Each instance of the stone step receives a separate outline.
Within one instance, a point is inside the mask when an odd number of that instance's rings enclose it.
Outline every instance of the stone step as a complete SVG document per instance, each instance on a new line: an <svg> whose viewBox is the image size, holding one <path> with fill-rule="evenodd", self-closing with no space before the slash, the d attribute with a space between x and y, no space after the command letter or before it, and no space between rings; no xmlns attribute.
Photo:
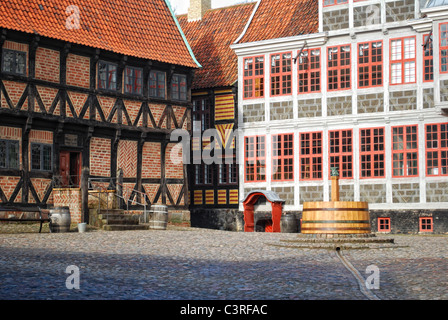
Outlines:
<svg viewBox="0 0 448 320"><path fill-rule="evenodd" d="M116 224L112 225L107 225L103 226L103 230L108 231L131 231L144 230L148 230L149 228L148 226L142 225L127 225Z"/></svg>

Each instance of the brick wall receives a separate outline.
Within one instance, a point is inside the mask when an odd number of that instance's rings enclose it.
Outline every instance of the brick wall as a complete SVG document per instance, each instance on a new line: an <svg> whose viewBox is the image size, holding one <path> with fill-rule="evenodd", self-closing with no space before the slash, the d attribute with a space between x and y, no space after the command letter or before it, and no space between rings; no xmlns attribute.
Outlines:
<svg viewBox="0 0 448 320"><path fill-rule="evenodd" d="M35 78L38 79L53 82L60 83L60 53L57 51L41 47L38 47L36 51L36 59Z"/></svg>
<svg viewBox="0 0 448 320"><path fill-rule="evenodd" d="M48 87L36 86L39 96L42 102L47 113L51 113L49 112L58 92L58 89L50 88ZM57 102L57 106L52 114L55 115L60 115L60 111L59 102ZM37 102L35 104L34 111L37 112L41 112L41 108L39 106Z"/></svg>
<svg viewBox="0 0 448 320"><path fill-rule="evenodd" d="M11 200L11 197L15 189L21 178L20 177L6 176L0 176L0 186L5 196L8 200ZM20 191L15 199L15 202L21 202L21 193ZM0 200L1 202L1 197Z"/></svg>
<svg viewBox="0 0 448 320"><path fill-rule="evenodd" d="M29 136L29 141L35 143L53 144L53 132L49 131L35 130L31 130Z"/></svg>
<svg viewBox="0 0 448 320"><path fill-rule="evenodd" d="M427 202L437 202L435 203L444 202L448 202L448 182L427 182L426 185L426 198Z"/></svg>
<svg viewBox="0 0 448 320"><path fill-rule="evenodd" d="M129 125L133 125L136 121L137 117L142 105L142 102L140 101L124 100L124 104L125 106L131 122ZM137 126L143 126L143 114L141 114L138 121ZM123 117L123 123L126 123L124 114Z"/></svg>
<svg viewBox="0 0 448 320"><path fill-rule="evenodd" d="M12 108L16 108L18 104L20 99L25 92L26 86L28 86L24 83L3 80L3 84L7 92L12 104ZM6 99L3 93L1 95L1 99L0 104L2 108L10 108L10 105L8 104ZM28 110L28 100L27 98L22 107L22 110Z"/></svg>
<svg viewBox="0 0 448 320"><path fill-rule="evenodd" d="M75 86L79 87L88 88L90 87L90 59L91 58L72 54L68 54L67 59L66 65L67 75L67 85Z"/></svg>
<svg viewBox="0 0 448 320"><path fill-rule="evenodd" d="M98 176L109 177L111 173L110 171L111 163L111 143L110 139L101 138L93 137L90 144L90 174L94 176Z"/></svg>
<svg viewBox="0 0 448 320"><path fill-rule="evenodd" d="M88 98L88 94L80 93L69 91L68 92L68 97L72 103L75 114L71 111L69 106L67 104L66 112L66 116L69 117L80 117L82 110ZM82 119L86 119L88 120L90 116L90 112L88 107L87 110L82 118Z"/></svg>
<svg viewBox="0 0 448 320"><path fill-rule="evenodd" d="M304 202L323 201L323 186L303 186L302 188L301 186L299 190L300 194L300 204L303 204Z"/></svg>
<svg viewBox="0 0 448 320"><path fill-rule="evenodd" d="M36 191L38 198L36 202L36 200L33 196L30 190L29 193L29 197L28 195L29 203L43 203L44 198L46 194L51 186L52 179L33 178L30 178L31 182L35 191ZM53 196L53 192L48 199L46 203L51 205L54 201Z"/></svg>
<svg viewBox="0 0 448 320"><path fill-rule="evenodd" d="M54 189L53 191L54 203L54 207L69 207L71 219L71 223L81 223L82 194L81 189L77 188L68 188L66 189Z"/></svg>
<svg viewBox="0 0 448 320"><path fill-rule="evenodd" d="M136 141L124 140L120 140L118 146L118 150L117 169L122 169L124 178L137 178L137 152L138 142Z"/></svg>
<svg viewBox="0 0 448 320"><path fill-rule="evenodd" d="M161 147L160 143L148 142L143 144L142 159L142 179L158 178L162 177L161 176Z"/></svg>
<svg viewBox="0 0 448 320"><path fill-rule="evenodd" d="M276 192L281 199L285 201L284 205L294 205L294 187L290 186L291 187L272 187L272 191Z"/></svg>
<svg viewBox="0 0 448 320"><path fill-rule="evenodd" d="M360 201L371 203L386 203L387 201L386 188L386 184L361 184L360 187Z"/></svg>
<svg viewBox="0 0 448 320"><path fill-rule="evenodd" d="M165 172L166 178L172 178L183 179L184 177L183 168L183 164L181 160L178 164L172 162L170 156L171 152L176 144L172 143L167 145L165 156L166 161L166 167ZM178 149L181 151L177 154L176 152L176 155L182 159L182 149Z"/></svg>

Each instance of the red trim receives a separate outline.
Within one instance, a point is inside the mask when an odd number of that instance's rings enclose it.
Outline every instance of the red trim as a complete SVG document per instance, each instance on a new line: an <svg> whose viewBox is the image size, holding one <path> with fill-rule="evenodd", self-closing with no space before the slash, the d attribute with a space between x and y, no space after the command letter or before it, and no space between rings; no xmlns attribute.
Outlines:
<svg viewBox="0 0 448 320"><path fill-rule="evenodd" d="M431 37L426 48L424 46L423 49L423 82L433 82L434 78L433 57L433 42L432 35ZM423 34L423 44L426 44L429 34L425 34L424 36Z"/></svg>
<svg viewBox="0 0 448 320"><path fill-rule="evenodd" d="M341 45L339 46L329 47L327 50L328 55L327 72L327 83L328 81L327 91L347 90L351 88L351 45Z"/></svg>
<svg viewBox="0 0 448 320"><path fill-rule="evenodd" d="M329 4L325 4L325 0L323 0L323 7L328 7L344 4L348 4L348 0L343 0L343 2L339 2L339 4L337 0L328 0L334 3Z"/></svg>
<svg viewBox="0 0 448 320"><path fill-rule="evenodd" d="M448 23L441 23L439 26L439 30L440 40L439 44L440 50L440 73L448 73ZM442 26L443 26L445 30L442 30ZM445 69L445 71L443 71L443 66ZM443 63L443 58L445 59L444 61ZM444 53L443 55L441 54Z"/></svg>
<svg viewBox="0 0 448 320"><path fill-rule="evenodd" d="M419 220L419 232L433 232L433 217L420 217Z"/></svg>
<svg viewBox="0 0 448 320"><path fill-rule="evenodd" d="M264 56L256 56L244 58L243 63L243 99L247 100L250 99L264 98L264 64L265 66Z"/></svg>
<svg viewBox="0 0 448 320"><path fill-rule="evenodd" d="M418 129L417 125L412 125L408 126L400 126L392 127L392 162L393 166L392 175L394 177L418 177Z"/></svg>
<svg viewBox="0 0 448 320"><path fill-rule="evenodd" d="M281 134L279 135L273 135L271 139L272 141L272 181L294 181L294 134Z"/></svg>
<svg viewBox="0 0 448 320"><path fill-rule="evenodd" d="M366 128L360 129L360 179L381 178L385 178L385 130L384 126L379 128Z"/></svg>
<svg viewBox="0 0 448 320"><path fill-rule="evenodd" d="M378 217L378 232L390 232L391 230L391 219L389 218Z"/></svg>
<svg viewBox="0 0 448 320"><path fill-rule="evenodd" d="M383 41L372 41L358 44L358 88L366 88L383 86Z"/></svg>
<svg viewBox="0 0 448 320"><path fill-rule="evenodd" d="M321 92L321 52L320 48L311 49L303 50L301 54L298 58L299 61L298 66L298 94L304 94L314 92ZM311 54L314 52L318 52L318 54Z"/></svg>
<svg viewBox="0 0 448 320"><path fill-rule="evenodd" d="M330 178L331 167L338 167L340 176L340 179L353 179L353 129L347 129L345 130L337 130L329 131L329 176Z"/></svg>
<svg viewBox="0 0 448 320"><path fill-rule="evenodd" d="M244 151L245 161L244 165L245 173L245 182L266 182L266 157L265 142L266 138L263 134L263 136L253 136L245 137Z"/></svg>
<svg viewBox="0 0 448 320"><path fill-rule="evenodd" d="M292 52L283 52L285 53L271 54L270 57L270 96L284 96L292 94Z"/></svg>
<svg viewBox="0 0 448 320"><path fill-rule="evenodd" d="M416 83L416 39L415 35L410 37L396 38L390 40L390 84L394 85ZM400 69L400 75L395 77L393 71L393 65L397 66L397 70ZM406 82L406 70L410 70L409 75L413 75L413 79L409 78ZM410 40L408 39L413 39L413 45L412 42L408 45L405 44L405 40Z"/></svg>
<svg viewBox="0 0 448 320"><path fill-rule="evenodd" d="M300 180L322 180L323 178L323 132L307 132L300 134Z"/></svg>
<svg viewBox="0 0 448 320"><path fill-rule="evenodd" d="M442 123L440 124L428 124L425 126L426 132L426 176L448 176L448 123Z"/></svg>

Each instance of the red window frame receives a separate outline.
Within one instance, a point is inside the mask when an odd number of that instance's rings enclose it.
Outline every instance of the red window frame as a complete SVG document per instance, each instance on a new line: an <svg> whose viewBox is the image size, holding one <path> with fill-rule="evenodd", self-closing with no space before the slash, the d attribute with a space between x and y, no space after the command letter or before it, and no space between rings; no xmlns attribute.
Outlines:
<svg viewBox="0 0 448 320"><path fill-rule="evenodd" d="M266 182L266 153L265 146L266 136L262 135L260 136L251 136L245 137L244 151L245 161L245 175L245 182Z"/></svg>
<svg viewBox="0 0 448 320"><path fill-rule="evenodd" d="M348 2L348 0L323 0L323 6L325 7L337 5L343 4L347 4Z"/></svg>
<svg viewBox="0 0 448 320"><path fill-rule="evenodd" d="M425 126L426 132L426 176L448 176L448 123L440 123L438 124L428 124Z"/></svg>
<svg viewBox="0 0 448 320"><path fill-rule="evenodd" d="M439 30L440 40L439 44L440 50L440 73L448 73L448 23L441 23L439 26Z"/></svg>
<svg viewBox="0 0 448 320"><path fill-rule="evenodd" d="M332 167L337 167L340 175L340 179L353 179L353 129L344 129L342 130L335 130L329 131L329 177Z"/></svg>
<svg viewBox="0 0 448 320"><path fill-rule="evenodd" d="M271 136L272 144L272 181L294 181L294 134L280 134Z"/></svg>
<svg viewBox="0 0 448 320"><path fill-rule="evenodd" d="M392 177L418 177L419 168L418 149L418 125L410 125L408 126L398 126L392 127Z"/></svg>
<svg viewBox="0 0 448 320"><path fill-rule="evenodd" d="M377 223L378 225L378 232L390 232L391 230L391 219L387 217L388 218L382 217L378 217Z"/></svg>
<svg viewBox="0 0 448 320"><path fill-rule="evenodd" d="M366 128L360 129L360 179L385 178L385 127L379 127L377 128Z"/></svg>
<svg viewBox="0 0 448 320"><path fill-rule="evenodd" d="M321 51L318 47L317 49L311 49L303 50L298 58L298 94L303 94L321 91Z"/></svg>
<svg viewBox="0 0 448 320"><path fill-rule="evenodd" d="M323 180L323 132L321 131L319 132L305 132L300 134L300 180L306 181L307 180Z"/></svg>
<svg viewBox="0 0 448 320"><path fill-rule="evenodd" d="M419 232L433 232L433 217L420 217L419 220Z"/></svg>
<svg viewBox="0 0 448 320"><path fill-rule="evenodd" d="M358 44L358 87L363 88L378 87L383 85L383 41L372 41Z"/></svg>
<svg viewBox="0 0 448 320"><path fill-rule="evenodd" d="M428 34L424 34L423 37L423 82L433 82L434 78L433 57L433 40L432 35Z"/></svg>
<svg viewBox="0 0 448 320"><path fill-rule="evenodd" d="M271 54L270 57L270 96L284 96L292 94L292 52L283 52L285 53Z"/></svg>
<svg viewBox="0 0 448 320"><path fill-rule="evenodd" d="M251 57L244 58L243 63L243 84L244 82L243 91L243 99L255 99L264 97L264 74L265 56L255 56Z"/></svg>
<svg viewBox="0 0 448 320"><path fill-rule="evenodd" d="M390 84L393 85L416 83L416 74L417 70L416 57L416 36L409 36L411 37L396 38L390 40ZM400 76L394 76L394 66L399 66ZM409 71L409 75L413 75L413 80L407 80L407 70ZM412 39L414 43L407 44L405 40L410 40Z"/></svg>
<svg viewBox="0 0 448 320"><path fill-rule="evenodd" d="M341 45L327 48L328 58L327 69L327 79L328 85L327 87L328 91L346 90L351 89L351 47L348 43L348 45Z"/></svg>

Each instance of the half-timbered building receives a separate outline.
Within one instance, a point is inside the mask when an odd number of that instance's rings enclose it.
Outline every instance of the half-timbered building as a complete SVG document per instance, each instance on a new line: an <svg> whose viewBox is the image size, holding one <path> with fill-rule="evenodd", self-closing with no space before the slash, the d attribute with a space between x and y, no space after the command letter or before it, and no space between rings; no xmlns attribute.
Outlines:
<svg viewBox="0 0 448 320"><path fill-rule="evenodd" d="M192 85L192 98L193 108L192 113L193 131L192 155L189 168L190 204L191 222L192 226L233 230L237 230L239 200L238 174L239 168L236 162L235 140L231 135L237 130L238 122L238 84L238 63L237 56L230 47L242 32L253 11L255 3L250 3L221 8L211 9L211 0L191 0L188 14L182 15L178 17L181 26L202 68L196 72ZM212 147L219 149L222 155L219 161L207 164L200 152ZM216 130L213 137L207 136L206 131L210 129Z"/></svg>
<svg viewBox="0 0 448 320"><path fill-rule="evenodd" d="M191 102L191 84L194 72L199 66L167 1L161 0L94 1L88 0L11 1L0 2L0 207L4 210L37 206L45 208L62 205L69 205L73 222L89 221L86 192L88 188L120 189L125 204L130 199L132 209L142 209L137 204L165 204L173 214L178 213L188 219L187 179L185 165L172 163L168 158L176 143L170 141L170 131L178 128L189 129Z"/></svg>
<svg viewBox="0 0 448 320"><path fill-rule="evenodd" d="M239 83L238 100L238 124L243 133L238 141L242 148L238 158L242 166L239 174L241 196L257 189L275 191L284 201L284 211L294 213L300 219L303 202L309 201L329 201L331 192L330 169L339 168L341 201L368 201L371 214L373 232L412 233L448 233L448 121L447 117L448 105L448 3L443 0L420 1L416 0L262 0L257 3L253 17L239 38L232 47L238 56Z"/></svg>

